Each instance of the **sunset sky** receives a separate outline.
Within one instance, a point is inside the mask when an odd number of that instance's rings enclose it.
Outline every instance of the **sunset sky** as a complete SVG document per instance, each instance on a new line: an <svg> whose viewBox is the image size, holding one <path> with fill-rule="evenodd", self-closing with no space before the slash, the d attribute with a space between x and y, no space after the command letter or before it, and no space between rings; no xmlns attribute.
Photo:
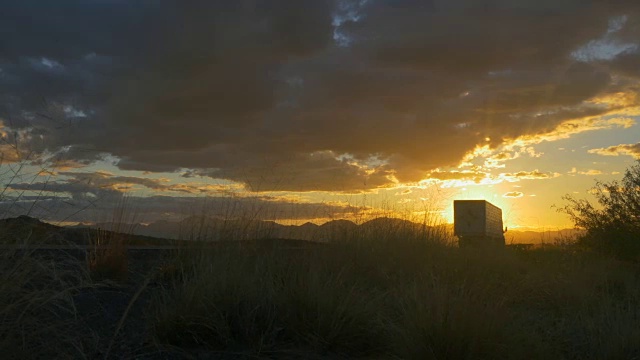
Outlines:
<svg viewBox="0 0 640 360"><path fill-rule="evenodd" d="M565 193L584 199L595 182L619 179L640 155L640 2L623 0L274 0L182 1L76 0L0 0L0 150L2 154L0 212L4 217L27 213L52 221L104 221L125 194L142 221L175 220L205 210L212 215L246 215L292 223L342 218L356 220L381 214L413 217L440 216L450 221L453 199L486 199L502 208L506 225L512 228L558 229L572 226L568 218L551 207L562 206Z"/></svg>

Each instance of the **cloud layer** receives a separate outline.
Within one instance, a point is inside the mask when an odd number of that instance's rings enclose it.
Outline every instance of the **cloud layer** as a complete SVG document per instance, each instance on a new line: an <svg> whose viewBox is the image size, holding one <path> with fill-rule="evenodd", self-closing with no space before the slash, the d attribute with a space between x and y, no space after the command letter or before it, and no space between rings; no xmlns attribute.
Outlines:
<svg viewBox="0 0 640 360"><path fill-rule="evenodd" d="M635 43L640 37L640 4L628 1L472 1L468 0L388 1L245 0L241 1L49 1L2 1L0 53L0 115L4 145L24 142L22 148L64 163L85 165L112 155L121 169L157 172L177 171L240 182L255 191L285 190L300 191L322 190L351 192L422 180L438 168L457 165L480 145L495 149L516 139L574 131L573 123L595 126L592 119L637 107L639 51ZM522 178L549 176L541 173L511 175ZM626 101L614 101L613 94L623 94ZM439 174L439 178L468 176ZM495 158L501 162L514 154ZM148 184L162 191L162 184Z"/></svg>
<svg viewBox="0 0 640 360"><path fill-rule="evenodd" d="M65 172L57 175L64 176L64 180L53 181L49 179L36 180L9 184L8 190L0 201L0 213L7 217L27 214L52 221L67 222L112 221L115 209L123 209L135 218L124 220L150 222L161 220L178 220L191 215L203 215L226 218L246 218L266 220L302 220L352 217L356 214L367 210L367 206L353 206L341 203L303 201L294 197L261 195L253 196L238 192L239 188L235 185L225 185L171 184L165 179L152 179L140 177L119 176L103 172ZM135 188L142 190L151 190L162 195L143 196L126 194ZM40 195L30 196L21 195L26 190Z"/></svg>

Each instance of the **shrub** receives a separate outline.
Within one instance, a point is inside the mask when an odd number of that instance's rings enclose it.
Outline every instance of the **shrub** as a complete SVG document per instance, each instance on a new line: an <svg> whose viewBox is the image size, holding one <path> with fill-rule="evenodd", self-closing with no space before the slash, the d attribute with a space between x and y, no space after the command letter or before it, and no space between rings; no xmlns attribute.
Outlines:
<svg viewBox="0 0 640 360"><path fill-rule="evenodd" d="M568 194L562 198L570 203L557 210L569 215L575 226L587 230L578 243L588 248L623 259L636 261L640 260L640 159L636 164L627 169L622 180L608 183L598 181L590 191L595 197L600 206L595 206L585 199L576 199Z"/></svg>

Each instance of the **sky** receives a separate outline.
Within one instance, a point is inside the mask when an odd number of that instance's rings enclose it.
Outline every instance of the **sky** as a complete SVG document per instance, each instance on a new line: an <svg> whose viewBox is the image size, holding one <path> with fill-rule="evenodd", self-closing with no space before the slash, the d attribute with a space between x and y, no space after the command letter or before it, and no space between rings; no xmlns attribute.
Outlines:
<svg viewBox="0 0 640 360"><path fill-rule="evenodd" d="M502 208L505 224L513 228L549 230L573 226L567 217L557 211L566 195L587 199L594 182L618 180L640 155L640 1L614 0L238 0L230 1L0 0L0 182L0 215L13 216L26 213L52 222L105 221L117 207L129 207L141 221L177 220L189 215L240 216L297 224L343 218L358 221L380 215L450 221L453 199L485 199Z"/></svg>

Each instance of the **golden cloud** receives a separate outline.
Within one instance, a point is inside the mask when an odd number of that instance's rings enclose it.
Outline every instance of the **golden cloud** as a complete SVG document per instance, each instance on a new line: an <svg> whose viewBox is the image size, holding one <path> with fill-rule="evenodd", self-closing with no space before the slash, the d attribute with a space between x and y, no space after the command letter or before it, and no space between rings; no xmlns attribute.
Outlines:
<svg viewBox="0 0 640 360"><path fill-rule="evenodd" d="M471 185L489 185L501 183L505 181L510 182L517 182L521 180L537 180L554 178L562 175L556 172L542 172L537 169L530 171L521 171L513 173L501 173L496 176L486 172L476 170L456 171L458 170L448 171L443 171L439 170L431 172L428 179L423 182L432 182L441 183L442 188L461 187Z"/></svg>
<svg viewBox="0 0 640 360"><path fill-rule="evenodd" d="M603 174L603 172L599 170L592 169L588 169L590 170L578 172L579 174L584 175L592 176L599 175Z"/></svg>
<svg viewBox="0 0 640 360"><path fill-rule="evenodd" d="M600 117L588 117L580 119L574 119L566 121L562 123L554 129L548 132L539 134L521 136L508 142L506 148L511 148L514 146L527 147L531 145L538 144L546 141L549 142L568 138L572 136L583 132L619 128L627 129L636 124L635 120L625 117L619 117L607 119Z"/></svg>
<svg viewBox="0 0 640 360"><path fill-rule="evenodd" d="M0 164L14 163L20 161L22 157L20 153L15 150L15 147L9 144L0 144Z"/></svg>
<svg viewBox="0 0 640 360"><path fill-rule="evenodd" d="M521 180L546 179L553 178L561 176L561 174L557 173L546 172L542 172L537 169L531 171L521 171L514 173L502 173L498 176L506 181L513 182Z"/></svg>
<svg viewBox="0 0 640 360"><path fill-rule="evenodd" d="M615 156L624 155L631 156L635 158L640 158L640 142L635 144L621 144L603 148L590 149L588 152L594 154L606 156Z"/></svg>

